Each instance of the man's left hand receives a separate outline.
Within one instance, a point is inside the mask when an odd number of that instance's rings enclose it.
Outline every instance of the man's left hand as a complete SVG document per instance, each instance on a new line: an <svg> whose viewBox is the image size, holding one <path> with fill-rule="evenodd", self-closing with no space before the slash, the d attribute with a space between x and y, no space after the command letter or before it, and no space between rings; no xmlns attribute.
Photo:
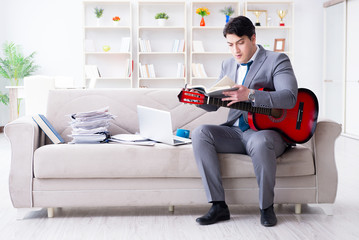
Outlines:
<svg viewBox="0 0 359 240"><path fill-rule="evenodd" d="M249 90L248 88L242 85L234 85L233 87L239 88L237 89L239 90L231 91L225 91L224 90L223 95L227 96L223 98L222 97L222 101L230 101L227 105L228 107L237 102L243 101L247 101L248 100Z"/></svg>

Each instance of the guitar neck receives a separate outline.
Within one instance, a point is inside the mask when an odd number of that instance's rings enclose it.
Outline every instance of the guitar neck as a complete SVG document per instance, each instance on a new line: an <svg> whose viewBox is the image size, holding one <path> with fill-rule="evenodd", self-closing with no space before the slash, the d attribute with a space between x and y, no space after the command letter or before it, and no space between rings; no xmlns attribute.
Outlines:
<svg viewBox="0 0 359 240"><path fill-rule="evenodd" d="M270 108L253 107L251 103L249 102L238 102L228 106L226 105L230 102L228 101L222 101L221 98L206 97L209 99L206 99L208 103L209 104L221 107L226 107L234 109L241 110L253 113L257 113L267 115L272 116L272 109Z"/></svg>

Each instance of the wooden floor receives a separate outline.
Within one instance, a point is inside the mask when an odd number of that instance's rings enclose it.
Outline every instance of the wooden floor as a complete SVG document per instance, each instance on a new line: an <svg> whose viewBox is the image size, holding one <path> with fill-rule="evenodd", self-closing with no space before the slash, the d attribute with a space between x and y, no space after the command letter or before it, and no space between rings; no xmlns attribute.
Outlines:
<svg viewBox="0 0 359 240"><path fill-rule="evenodd" d="M311 239L325 240L336 239L350 240L359 239L359 141L344 137L338 138L336 146L336 157L339 174L339 185L337 198L334 207L334 216L327 216L317 205L303 205L301 215L294 215L294 205L276 205L275 209L278 217L278 225L271 228L261 227L259 220L259 211L257 206L230 206L231 214L231 220L208 226L200 226L195 222L195 218L203 214L208 210L208 206L192 207L176 206L173 214L169 212L167 207L115 208L64 208L55 210L55 218L47 218L46 210L31 212L22 220L16 220L17 211L12 207L8 191L8 176L10 161L10 149L8 141L2 133L0 135L0 239L33 240L43 239L48 240L66 239L87 240L115 239L172 240L182 240L189 239L202 240L242 239L249 240L253 239L288 240L296 239L300 240Z"/></svg>

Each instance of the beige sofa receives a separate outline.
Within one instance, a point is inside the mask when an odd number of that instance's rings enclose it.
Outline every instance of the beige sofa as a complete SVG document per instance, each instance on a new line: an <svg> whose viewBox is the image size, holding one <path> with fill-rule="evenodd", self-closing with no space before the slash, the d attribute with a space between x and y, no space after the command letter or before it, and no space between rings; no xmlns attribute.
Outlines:
<svg viewBox="0 0 359 240"><path fill-rule="evenodd" d="M53 209L57 207L96 207L119 206L165 206L206 204L206 198L190 145L184 145L175 147L158 143L154 146L139 146L119 144L49 144L40 130L30 116L24 116L6 125L5 132L11 143L12 156L9 182L11 199L14 207L20 209L48 208L48 215L53 217ZM226 120L228 109L222 108L215 112L207 112L194 106L178 103L177 96L179 89L99 89L97 90L53 90L49 92L47 118L66 141L70 141L69 114L97 109L108 105L111 113L117 116L110 126L110 134L127 133L136 133L138 129L136 105L142 105L170 111L172 115L173 129L182 128L192 130L201 124L220 124ZM341 126L331 121L319 121L313 138L304 145L298 145L278 158L277 177L275 192L275 203L296 204L296 212L300 213L300 204L312 203L329 205L335 202L337 187L337 171L334 156L334 143L341 131ZM219 154L226 193L226 201L230 204L258 204L258 189L251 161L248 156L237 154Z"/></svg>

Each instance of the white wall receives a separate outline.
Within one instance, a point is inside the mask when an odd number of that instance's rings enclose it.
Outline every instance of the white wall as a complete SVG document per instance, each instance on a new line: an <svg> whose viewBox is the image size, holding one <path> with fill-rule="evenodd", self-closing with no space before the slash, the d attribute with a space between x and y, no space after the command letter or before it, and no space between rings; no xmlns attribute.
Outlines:
<svg viewBox="0 0 359 240"><path fill-rule="evenodd" d="M322 101L323 55L323 36L324 32L323 11L323 4L327 0L295 0L294 9L295 7L294 23L294 70L298 81L299 87L303 87L311 89L317 96L320 102ZM320 109L321 104L319 104Z"/></svg>
<svg viewBox="0 0 359 240"><path fill-rule="evenodd" d="M4 41L12 41L23 46L25 54L29 54L33 51L37 51L36 63L41 66L40 70L35 74L70 76L74 77L79 84L82 74L82 66L83 62L82 53L82 23L83 19L82 6L82 0L0 0L0 44L2 45ZM298 81L300 87L304 87L312 89L321 101L322 96L322 62L323 50L322 46L323 38L323 12L322 5L325 0L294 0L295 17L294 30L294 54L293 65ZM0 105L0 125L4 125L8 120L8 109ZM137 19L136 12L137 4L138 0L133 0L134 18ZM3 91L4 80L0 80L0 89Z"/></svg>

